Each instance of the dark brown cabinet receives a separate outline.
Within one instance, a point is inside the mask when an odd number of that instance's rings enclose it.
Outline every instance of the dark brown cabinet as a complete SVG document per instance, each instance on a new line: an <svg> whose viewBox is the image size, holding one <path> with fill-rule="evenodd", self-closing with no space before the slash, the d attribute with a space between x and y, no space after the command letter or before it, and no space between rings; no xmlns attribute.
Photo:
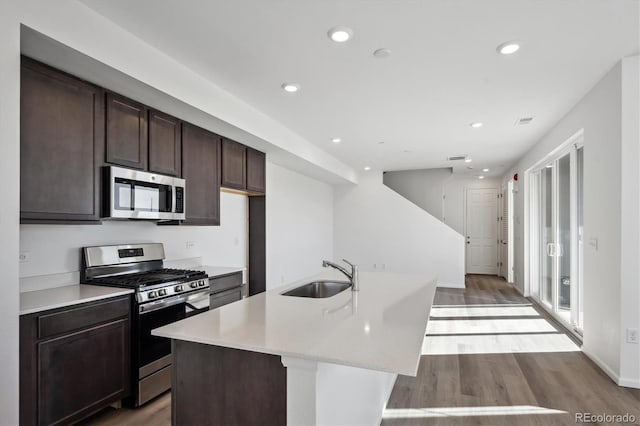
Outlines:
<svg viewBox="0 0 640 426"><path fill-rule="evenodd" d="M220 147L221 143L220 136L190 124L182 123L182 177L187 181L186 198L186 219L183 223L187 225L220 225Z"/></svg>
<svg viewBox="0 0 640 426"><path fill-rule="evenodd" d="M148 146L147 135L147 109L144 105L113 93L108 93L106 99L106 161L109 163L143 170L147 170L147 150Z"/></svg>
<svg viewBox="0 0 640 426"><path fill-rule="evenodd" d="M237 142L224 138L222 139L222 175L221 186L228 188L240 190L246 190L246 152L247 148L243 145Z"/></svg>
<svg viewBox="0 0 640 426"><path fill-rule="evenodd" d="M24 425L35 425L66 424L75 422L110 404L130 395L130 296L125 296L27 315L20 316L20 423Z"/></svg>
<svg viewBox="0 0 640 426"><path fill-rule="evenodd" d="M21 108L20 129L21 133L20 158L21 173L20 180L21 222L25 223L77 221L98 221L100 217L100 200L99 167L104 159L104 120L103 93L101 89L83 81L23 57L21 72Z"/></svg>
<svg viewBox="0 0 640 426"><path fill-rule="evenodd" d="M149 171L176 176L181 176L181 123L179 119L157 111L149 110L148 137Z"/></svg>
<svg viewBox="0 0 640 426"><path fill-rule="evenodd" d="M265 153L247 147L246 152L246 189L251 192L264 193L266 189L265 178Z"/></svg>

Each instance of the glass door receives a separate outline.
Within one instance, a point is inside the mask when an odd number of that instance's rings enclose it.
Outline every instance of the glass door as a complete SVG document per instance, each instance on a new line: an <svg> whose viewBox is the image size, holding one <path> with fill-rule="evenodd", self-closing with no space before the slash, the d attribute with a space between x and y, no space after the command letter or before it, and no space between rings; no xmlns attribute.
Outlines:
<svg viewBox="0 0 640 426"><path fill-rule="evenodd" d="M582 326L582 232L583 150L582 146L574 144L548 159L530 172L531 183L529 187L532 192L530 198L531 207L530 211L531 229L530 240L532 257L530 279L532 296L568 326L579 331Z"/></svg>
<svg viewBox="0 0 640 426"><path fill-rule="evenodd" d="M540 262L539 260L540 295L541 301L549 307L553 306L553 287L555 240L553 231L554 227L553 218L553 165L549 164L540 171L539 218L540 222L539 227L539 239L540 243L539 250Z"/></svg>

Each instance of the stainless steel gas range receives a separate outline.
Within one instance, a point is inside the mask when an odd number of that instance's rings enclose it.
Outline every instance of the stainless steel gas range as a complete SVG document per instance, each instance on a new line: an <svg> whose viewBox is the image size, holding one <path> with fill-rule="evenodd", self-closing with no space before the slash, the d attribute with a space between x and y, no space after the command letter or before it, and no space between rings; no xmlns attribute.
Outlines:
<svg viewBox="0 0 640 426"><path fill-rule="evenodd" d="M85 247L83 251L82 283L129 288L135 290L135 300L132 305L131 346L132 386L133 396L125 401L134 406L138 406L171 388L171 365L172 361L170 340L151 335L151 330L205 311L209 309L210 292L208 276L202 271L174 269L164 268L163 261L165 257L163 245L156 243L124 245Z"/></svg>

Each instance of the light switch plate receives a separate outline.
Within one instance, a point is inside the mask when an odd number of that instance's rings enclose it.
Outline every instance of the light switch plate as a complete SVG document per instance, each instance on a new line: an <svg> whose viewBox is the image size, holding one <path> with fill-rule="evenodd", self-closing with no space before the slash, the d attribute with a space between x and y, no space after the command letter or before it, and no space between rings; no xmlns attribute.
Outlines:
<svg viewBox="0 0 640 426"><path fill-rule="evenodd" d="M632 328L627 328L626 333L627 331L627 343L637 344L639 343L638 339L639 339L638 333L638 329Z"/></svg>
<svg viewBox="0 0 640 426"><path fill-rule="evenodd" d="M30 261L30 252L28 251L20 251L19 254L19 262L22 263L26 263Z"/></svg>
<svg viewBox="0 0 640 426"><path fill-rule="evenodd" d="M596 238L590 238L589 241L589 246L593 248L596 252L598 249L598 239Z"/></svg>

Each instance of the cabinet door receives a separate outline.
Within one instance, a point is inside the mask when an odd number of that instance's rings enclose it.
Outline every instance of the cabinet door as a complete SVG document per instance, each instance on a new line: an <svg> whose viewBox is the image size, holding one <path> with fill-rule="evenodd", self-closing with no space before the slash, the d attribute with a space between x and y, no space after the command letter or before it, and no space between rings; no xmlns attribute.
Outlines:
<svg viewBox="0 0 640 426"><path fill-rule="evenodd" d="M223 137L222 144L222 180L221 185L224 187L241 190L246 189L246 147L241 144Z"/></svg>
<svg viewBox="0 0 640 426"><path fill-rule="evenodd" d="M182 224L193 225L220 225L220 137L217 135L187 123L182 123L182 176L186 181L186 219Z"/></svg>
<svg viewBox="0 0 640 426"><path fill-rule="evenodd" d="M251 148L247 148L246 161L247 164L246 169L246 187L248 191L261 193L265 193L265 155L264 153Z"/></svg>
<svg viewBox="0 0 640 426"><path fill-rule="evenodd" d="M181 143L180 120L160 112L150 110L149 115L149 171L176 176L181 176Z"/></svg>
<svg viewBox="0 0 640 426"><path fill-rule="evenodd" d="M71 221L96 221L100 219L100 200L99 173L104 157L104 114L102 89L23 57L21 73L20 144L20 184L21 222Z"/></svg>
<svg viewBox="0 0 640 426"><path fill-rule="evenodd" d="M126 396L129 390L129 336L127 332L128 320L121 320L51 340L44 341L38 344L38 424L52 424L72 421L93 408L99 408L118 396Z"/></svg>
<svg viewBox="0 0 640 426"><path fill-rule="evenodd" d="M107 120L106 143L107 147L106 154L106 161L110 163L143 170L147 168L147 110L144 105L113 93L107 93Z"/></svg>

